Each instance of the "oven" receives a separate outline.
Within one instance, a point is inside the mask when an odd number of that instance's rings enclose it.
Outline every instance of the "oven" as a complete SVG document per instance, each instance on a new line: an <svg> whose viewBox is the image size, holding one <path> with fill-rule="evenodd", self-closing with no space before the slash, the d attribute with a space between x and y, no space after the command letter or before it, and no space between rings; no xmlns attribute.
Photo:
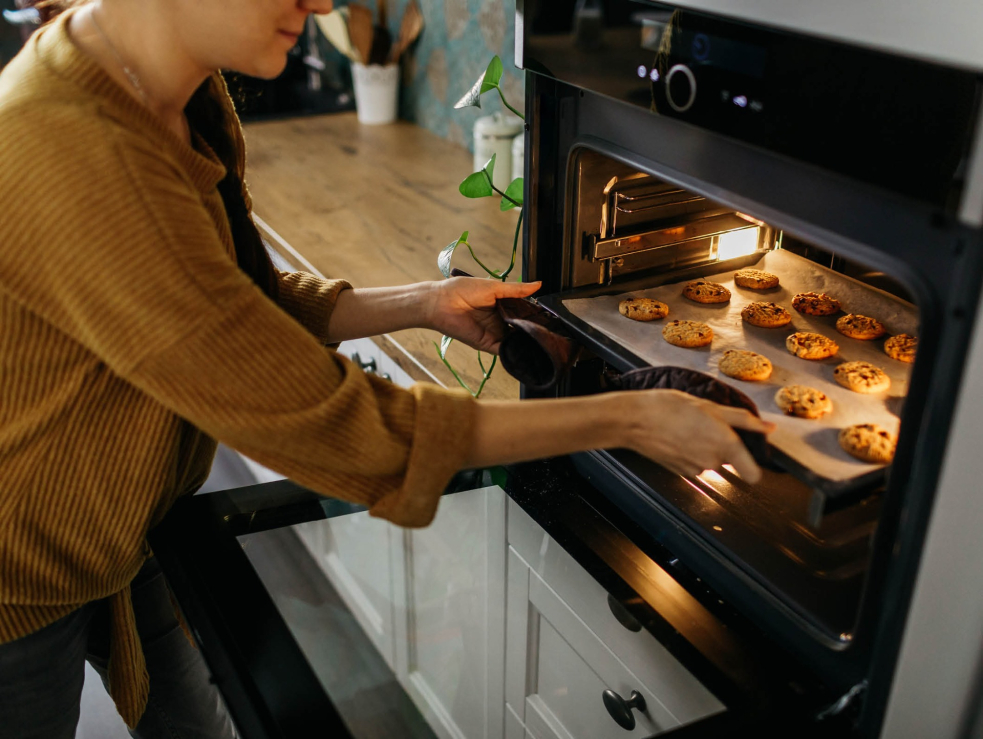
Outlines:
<svg viewBox="0 0 983 739"><path fill-rule="evenodd" d="M526 0L517 4L517 65L526 71L526 206L524 280L543 280L536 302L576 351L555 381L523 384L524 397L572 396L608 391L635 369L673 365L704 373L743 391L776 426L763 481L751 486L727 470L685 479L622 449L576 455L573 474L634 523L638 545L659 551L666 572L758 628L766 642L798 665L826 697L813 715L842 713L863 736L924 736L917 727L930 725L934 736L957 736L975 721L983 608L977 587L983 570L975 553L965 551L980 520L973 445L978 446L980 366L979 305L983 247L983 61L961 55L966 35L954 29L948 43L930 19L916 41L891 35L894 20L865 39L854 17L803 27L792 9L767 13L769 3L686 2L685 7L628 0L548 4ZM839 444L841 428L874 422L897 437L890 464L859 461ZM832 401L832 411L818 419L790 418L775 401L776 391L787 385L812 386ZM752 350L772 360L771 378L748 383L723 375L718 364L726 350ZM835 381L838 364L869 361L891 378L889 390L857 394ZM683 348L665 342L661 329L673 319L699 321L714 330L709 347ZM792 332L818 333L836 341L838 354L823 360L801 359L785 347ZM740 310L753 301L778 302L793 316L790 324L774 329L748 325ZM847 337L835 327L847 312L878 318L886 333L871 341ZM666 319L631 322L618 311L627 298L653 298L670 306ZM817 317L793 309L792 296L810 291L838 297L841 311ZM727 303L700 304L682 297L684 284L702 280L725 285L732 294ZM761 291L736 286L733 273L747 267L778 275L780 286ZM911 363L887 356L884 340L897 335L918 336L917 358ZM952 30L957 16L937 9L933 17Z"/></svg>

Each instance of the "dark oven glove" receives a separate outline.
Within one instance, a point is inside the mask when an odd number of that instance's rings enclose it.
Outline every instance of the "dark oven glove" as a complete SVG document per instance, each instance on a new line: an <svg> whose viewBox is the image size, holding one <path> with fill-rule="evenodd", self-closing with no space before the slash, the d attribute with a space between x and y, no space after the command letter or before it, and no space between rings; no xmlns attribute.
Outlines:
<svg viewBox="0 0 983 739"><path fill-rule="evenodd" d="M665 366L636 369L619 375L608 375L606 379L611 390L675 389L723 405L747 409L756 416L760 415L754 401L741 391L707 374L686 368ZM772 470L781 470L772 459L766 436L761 433L734 429L759 465Z"/></svg>
<svg viewBox="0 0 983 739"><path fill-rule="evenodd" d="M529 388L536 390L546 390L555 385L559 378L576 360L580 351L580 346L563 334L563 322L552 312L531 300L516 298L502 298L497 301L498 313L509 328L499 347L499 359L506 371Z"/></svg>

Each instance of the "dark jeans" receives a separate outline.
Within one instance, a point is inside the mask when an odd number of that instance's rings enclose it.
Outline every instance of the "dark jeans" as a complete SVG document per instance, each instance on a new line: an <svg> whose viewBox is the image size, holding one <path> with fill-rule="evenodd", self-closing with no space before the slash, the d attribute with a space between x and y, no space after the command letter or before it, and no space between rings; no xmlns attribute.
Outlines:
<svg viewBox="0 0 983 739"><path fill-rule="evenodd" d="M0 646L0 734L6 739L75 739L84 675L84 663L87 659L107 685L109 606L105 600L88 604L33 634ZM135 615L149 676L149 698L145 713L131 735L140 739L233 739L237 735L217 688L211 683L209 672L198 650L189 642L174 613L164 576L153 558L141 570L131 587Z"/></svg>

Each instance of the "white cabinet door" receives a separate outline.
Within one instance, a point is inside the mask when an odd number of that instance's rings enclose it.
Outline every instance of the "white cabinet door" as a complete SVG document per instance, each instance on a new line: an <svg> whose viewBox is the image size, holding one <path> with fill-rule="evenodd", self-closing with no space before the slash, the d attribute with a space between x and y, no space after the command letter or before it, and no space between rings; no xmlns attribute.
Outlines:
<svg viewBox="0 0 983 739"><path fill-rule="evenodd" d="M369 516L367 511L327 520L306 523L293 527L319 566L389 666L395 670L394 632L393 569L394 547L402 546L402 531L389 523Z"/></svg>
<svg viewBox="0 0 983 739"><path fill-rule="evenodd" d="M510 706L521 705L523 713L520 717L529 733L537 739L622 739L649 737L679 726L679 721L614 655L556 594L514 551L510 548L508 579L509 612L508 631L507 697ZM645 710L635 710L636 727L630 732L618 725L603 706L602 693L609 688L627 699L634 690L641 693L646 702Z"/></svg>
<svg viewBox="0 0 983 739"><path fill-rule="evenodd" d="M440 739L502 739L505 729L504 673L506 532L505 527L506 494L500 487L488 487L443 497L435 521L429 528L404 532L402 572L395 577L397 611L396 628L397 676Z"/></svg>

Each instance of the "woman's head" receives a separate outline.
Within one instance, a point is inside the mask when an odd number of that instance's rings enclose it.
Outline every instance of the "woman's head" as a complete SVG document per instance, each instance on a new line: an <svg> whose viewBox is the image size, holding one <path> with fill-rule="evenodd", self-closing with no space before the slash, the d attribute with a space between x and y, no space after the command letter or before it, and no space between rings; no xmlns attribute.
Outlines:
<svg viewBox="0 0 983 739"><path fill-rule="evenodd" d="M136 13L155 25L154 31L169 34L177 46L193 60L195 64L209 70L233 70L254 77L273 78L282 72L286 64L287 54L296 43L310 14L331 12L334 0L99 0L106 13ZM36 4L45 21L55 13L75 6L88 4L96 0L37 0Z"/></svg>
<svg viewBox="0 0 983 739"><path fill-rule="evenodd" d="M313 13L328 13L332 8L333 0L107 0L111 3L156 2L170 6L176 32L183 46L207 68L233 70L253 77L272 78L281 73L286 65L287 54L303 32L307 17Z"/></svg>

